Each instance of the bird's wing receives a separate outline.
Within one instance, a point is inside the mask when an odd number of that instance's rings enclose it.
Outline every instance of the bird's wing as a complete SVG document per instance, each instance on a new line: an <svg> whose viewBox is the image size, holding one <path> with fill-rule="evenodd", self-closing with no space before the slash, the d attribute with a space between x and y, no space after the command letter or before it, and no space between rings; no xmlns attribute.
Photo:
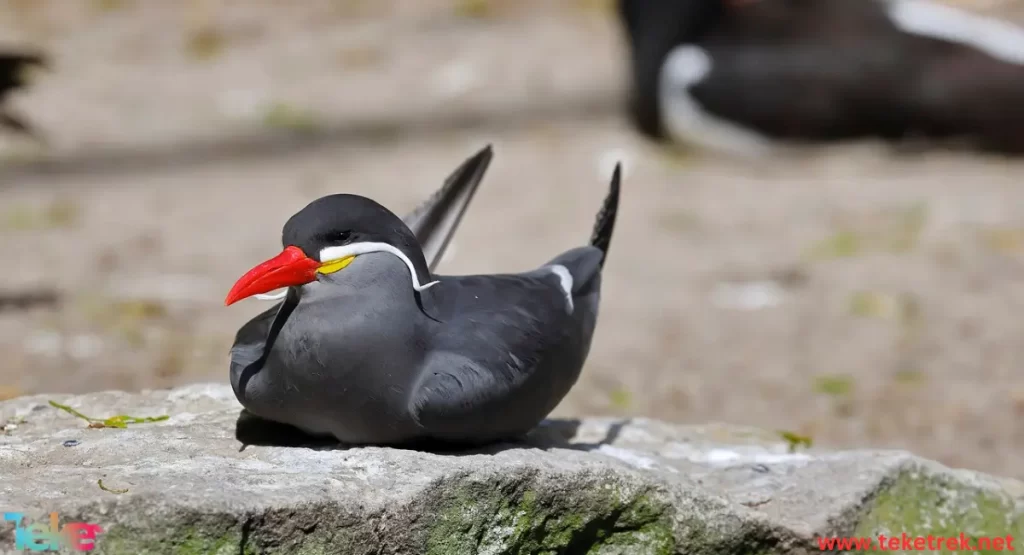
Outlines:
<svg viewBox="0 0 1024 555"><path fill-rule="evenodd" d="M447 179L442 187L412 212L403 218L406 224L413 232L421 246L431 272L435 269L442 257L481 181L493 156L492 147L489 145L464 162Z"/></svg>
<svg viewBox="0 0 1024 555"><path fill-rule="evenodd" d="M901 126L907 111L903 105L907 84L916 71L910 59L894 55L881 44L859 44L836 42L817 44L784 44L767 48L756 45L716 45L709 48L708 73L699 80L690 80L682 73L687 54L693 52L680 47L675 71L666 73L681 76L677 82L669 79L671 90L666 99L675 128L697 144L717 145L747 151L746 145L760 150L769 136L778 138L819 139L846 138ZM707 114L727 117L731 124L719 125ZM694 102L700 105L700 110L693 109Z"/></svg>
<svg viewBox="0 0 1024 555"><path fill-rule="evenodd" d="M478 426L487 424L486 420L517 410L516 405L529 398L545 397L551 378L547 374L558 369L553 367L566 358L560 355L575 350L574 338L579 336L575 319L583 316L579 311L572 313L566 310L565 295L557 275L545 270L517 276L471 276L442 280L442 285L457 279L456 298L448 299L450 311L458 315L444 324L445 330L436 338L427 362L421 370L422 379L410 399L410 409L422 426L438 436L465 436Z"/></svg>

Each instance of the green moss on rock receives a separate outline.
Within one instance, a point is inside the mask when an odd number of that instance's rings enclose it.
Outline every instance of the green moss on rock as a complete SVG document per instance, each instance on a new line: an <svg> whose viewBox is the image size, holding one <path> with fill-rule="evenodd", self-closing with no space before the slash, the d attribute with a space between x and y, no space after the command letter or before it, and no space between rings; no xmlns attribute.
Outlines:
<svg viewBox="0 0 1024 555"><path fill-rule="evenodd" d="M939 474L934 474L922 469L915 469L901 474L877 495L864 517L859 520L854 536L877 538L882 534L900 537L902 533L908 536L958 537L962 533L979 547L978 539L1012 536L1015 549L1024 546L1024 512L1009 494L977 486ZM976 553L999 553L1007 551L987 551L982 549ZM944 549L940 553L952 553L956 550Z"/></svg>
<svg viewBox="0 0 1024 555"><path fill-rule="evenodd" d="M243 555L255 554L254 550L242 545L242 537L237 529L225 528L196 524L174 528L146 530L123 526L117 526L110 529L108 533L99 536L97 543L99 552L114 555L126 554L139 555L232 555L241 553L240 548L245 550Z"/></svg>
<svg viewBox="0 0 1024 555"><path fill-rule="evenodd" d="M538 488L535 484L513 483L503 485L492 482L461 483L444 493L436 519L427 537L427 551L429 555L485 554L626 553L661 555L676 553L669 506L657 500L651 490L627 492L617 483L589 481L570 491Z"/></svg>
<svg viewBox="0 0 1024 555"><path fill-rule="evenodd" d="M110 526L106 533L99 536L97 543L97 554L102 555L252 555L260 554L325 555L340 552L364 553L355 549L373 543L373 539L353 533L353 522L358 522L333 505L310 505L264 512L248 517L224 513L197 514L189 513L165 519L155 516Z"/></svg>

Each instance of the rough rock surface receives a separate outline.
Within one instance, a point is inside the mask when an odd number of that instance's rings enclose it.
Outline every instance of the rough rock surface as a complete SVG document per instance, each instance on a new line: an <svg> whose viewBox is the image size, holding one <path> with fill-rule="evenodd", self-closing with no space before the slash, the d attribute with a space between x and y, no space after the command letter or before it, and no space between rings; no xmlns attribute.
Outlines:
<svg viewBox="0 0 1024 555"><path fill-rule="evenodd" d="M595 419L545 422L523 445L506 445L469 453L433 453L384 448L242 446L234 434L240 408L227 385L202 384L168 391L24 397L0 404L0 423L6 423L0 442L0 507L24 513L28 522L46 522L46 513L57 511L61 523L83 521L102 525L94 553L138 554L277 553L301 554L624 553L819 553L817 536L873 536L891 533L982 536L1013 535L1016 548L1024 534L1024 483L944 467L902 452L788 452L788 445L770 432L722 426L675 426L655 421ZM52 398L91 417L171 415L166 421L99 429L48 404ZM14 525L5 521L0 529L0 550L14 549Z"/></svg>

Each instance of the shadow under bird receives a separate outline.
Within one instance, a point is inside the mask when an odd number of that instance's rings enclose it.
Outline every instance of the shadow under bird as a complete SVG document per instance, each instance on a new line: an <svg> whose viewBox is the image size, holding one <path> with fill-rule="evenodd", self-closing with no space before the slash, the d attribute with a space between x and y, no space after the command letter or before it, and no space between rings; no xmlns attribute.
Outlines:
<svg viewBox="0 0 1024 555"><path fill-rule="evenodd" d="M775 153L778 146L873 138L894 142L915 138L933 141L962 140L981 150L1024 155L1024 29L1010 23L927 0L618 0L618 14L628 39L631 74L630 118L636 130L659 142L684 144L722 153L755 157Z"/></svg>
<svg viewBox="0 0 1024 555"><path fill-rule="evenodd" d="M621 171L617 165L589 243L558 255L535 270L516 274L455 276L433 275L422 245L443 244L453 229L437 229L420 240L406 222L421 225L430 207L404 220L371 199L343 193L320 198L296 213L283 227L283 252L243 275L224 301L229 305L248 297L287 286L285 301L242 326L231 352L230 382L240 403L255 417L294 427L312 436L331 436L346 444L406 445L427 442L473 445L520 438L541 422L573 387L588 355L597 320L602 271L616 219ZM462 175L487 149L457 170L448 183L466 183ZM470 180L480 181L482 168Z"/></svg>
<svg viewBox="0 0 1024 555"><path fill-rule="evenodd" d="M26 77L28 70L34 67L48 67L48 60L42 55L37 53L21 52L0 52L0 127L35 138L40 138L34 129L20 118L11 113L4 107L4 103L10 94L28 85Z"/></svg>

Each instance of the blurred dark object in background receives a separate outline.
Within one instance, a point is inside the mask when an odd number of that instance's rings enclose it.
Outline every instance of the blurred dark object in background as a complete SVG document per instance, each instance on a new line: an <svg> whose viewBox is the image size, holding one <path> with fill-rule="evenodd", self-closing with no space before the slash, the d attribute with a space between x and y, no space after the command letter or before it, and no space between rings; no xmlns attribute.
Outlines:
<svg viewBox="0 0 1024 555"><path fill-rule="evenodd" d="M894 142L917 138L932 142L967 141L976 149L1012 155L1024 153L1024 30L1004 21L922 0L756 0L747 3L715 0L619 0L619 13L630 42L632 97L629 110L633 125L645 135L660 141L687 143L742 155L771 153L774 142L826 142L873 138Z"/></svg>
<svg viewBox="0 0 1024 555"><path fill-rule="evenodd" d="M43 54L36 52L6 50L8 51L0 51L0 126L41 141L41 136L27 123L19 117L9 112L3 105L5 100L12 92L25 87L30 83L27 77L29 70L35 67L48 68L48 60Z"/></svg>
<svg viewBox="0 0 1024 555"><path fill-rule="evenodd" d="M32 309L40 306L50 308L56 306L60 301L60 296L56 291L48 289L34 289L23 291L0 291L0 312Z"/></svg>

